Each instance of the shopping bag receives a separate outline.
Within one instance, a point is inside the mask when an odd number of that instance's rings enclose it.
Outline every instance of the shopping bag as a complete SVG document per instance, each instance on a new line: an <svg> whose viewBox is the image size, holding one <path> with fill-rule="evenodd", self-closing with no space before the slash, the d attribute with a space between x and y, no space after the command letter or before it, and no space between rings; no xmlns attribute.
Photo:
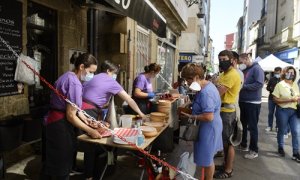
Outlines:
<svg viewBox="0 0 300 180"><path fill-rule="evenodd" d="M28 56L21 54L17 60L17 64L15 73L14 80L18 82L22 82L26 84L31 85L35 84L35 76L32 70L27 67L22 61L22 60L26 62L28 65L34 69L36 69L36 61Z"/></svg>
<svg viewBox="0 0 300 180"><path fill-rule="evenodd" d="M187 123L185 129L183 133L183 137L182 138L186 141L197 141L198 137L199 126L196 121L197 120L193 120L190 118Z"/></svg>
<svg viewBox="0 0 300 180"><path fill-rule="evenodd" d="M194 176L194 175L196 171L196 164L194 162L194 157L193 153L185 152L182 155L181 153L179 164L178 162L177 169L192 176ZM184 180L188 180L188 178L187 177L180 174L178 175ZM178 177L175 178L178 179Z"/></svg>
<svg viewBox="0 0 300 180"><path fill-rule="evenodd" d="M237 117L236 116L236 120L233 134L230 137L230 142L233 146L237 146L240 145L241 141L242 141L242 137L243 129L242 124L239 118Z"/></svg>

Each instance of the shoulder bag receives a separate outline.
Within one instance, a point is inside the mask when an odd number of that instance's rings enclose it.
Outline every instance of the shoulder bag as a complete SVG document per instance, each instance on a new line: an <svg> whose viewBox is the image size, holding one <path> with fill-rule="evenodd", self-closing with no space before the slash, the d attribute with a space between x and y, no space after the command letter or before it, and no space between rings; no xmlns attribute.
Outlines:
<svg viewBox="0 0 300 180"><path fill-rule="evenodd" d="M188 122L185 129L183 133L183 137L182 138L186 141L196 141L198 140L199 124L200 123L197 123L195 119L193 121L192 118L189 118Z"/></svg>

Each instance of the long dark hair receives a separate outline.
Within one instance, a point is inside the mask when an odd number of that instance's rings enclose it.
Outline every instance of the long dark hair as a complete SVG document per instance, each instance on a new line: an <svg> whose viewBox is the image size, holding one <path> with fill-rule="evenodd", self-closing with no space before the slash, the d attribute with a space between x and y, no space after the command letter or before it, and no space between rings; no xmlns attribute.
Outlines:
<svg viewBox="0 0 300 180"><path fill-rule="evenodd" d="M101 72L105 72L106 73L108 69L111 73L112 72L117 73L119 69L116 65L111 62L107 60L105 60L101 65L100 70Z"/></svg>
<svg viewBox="0 0 300 180"><path fill-rule="evenodd" d="M76 70L79 70L81 64L85 65L84 66L84 68L88 68L92 65L97 65L98 63L97 59L92 55L89 53L82 53L84 54L80 54L75 60L74 65Z"/></svg>

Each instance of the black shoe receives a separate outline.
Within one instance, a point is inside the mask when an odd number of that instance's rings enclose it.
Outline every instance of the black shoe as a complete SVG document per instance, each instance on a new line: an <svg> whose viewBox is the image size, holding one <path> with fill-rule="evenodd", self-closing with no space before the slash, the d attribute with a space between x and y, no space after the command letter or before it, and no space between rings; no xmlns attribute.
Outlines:
<svg viewBox="0 0 300 180"><path fill-rule="evenodd" d="M293 154L292 159L293 160L294 160L299 163L300 163L300 156L298 152L297 154Z"/></svg>
<svg viewBox="0 0 300 180"><path fill-rule="evenodd" d="M285 152L283 148L278 148L278 152L280 156L284 157L285 156Z"/></svg>

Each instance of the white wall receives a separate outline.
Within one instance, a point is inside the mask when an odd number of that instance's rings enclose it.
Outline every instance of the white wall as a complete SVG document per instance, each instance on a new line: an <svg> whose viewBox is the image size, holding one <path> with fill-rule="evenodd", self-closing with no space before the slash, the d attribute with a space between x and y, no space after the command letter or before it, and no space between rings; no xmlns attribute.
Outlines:
<svg viewBox="0 0 300 180"><path fill-rule="evenodd" d="M261 10L263 6L263 4L262 0L246 0L244 6L245 14L244 21L244 27L245 31L244 38L244 51L247 51L250 44L250 35L249 28L253 22L254 22L260 19L261 17Z"/></svg>

